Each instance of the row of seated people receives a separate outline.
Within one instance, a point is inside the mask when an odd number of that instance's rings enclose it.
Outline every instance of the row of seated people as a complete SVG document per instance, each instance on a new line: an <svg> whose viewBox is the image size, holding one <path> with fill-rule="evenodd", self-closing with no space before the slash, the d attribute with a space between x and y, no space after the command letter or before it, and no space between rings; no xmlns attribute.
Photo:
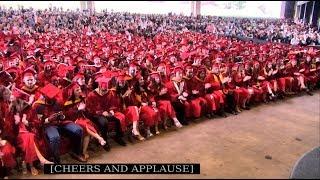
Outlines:
<svg viewBox="0 0 320 180"><path fill-rule="evenodd" d="M60 85L53 82L47 84L40 88L37 84L37 72L31 68L26 69L22 74L24 84L20 90L12 83L9 87L1 86L2 95L1 104L4 120L1 125L1 158L4 167L13 168L16 164L15 156L17 147L23 157L23 163L29 165L33 175L38 173L33 163L39 159L42 164L49 163L60 163L61 140L60 133L72 140L72 156L78 160L84 162L89 158L87 148L91 137L95 139L108 151L110 150L107 133L110 131L109 122L114 122L116 134L115 141L124 146L126 145L122 138L124 133L132 126L132 134L139 140L146 140L140 133L139 123L144 123L148 137L159 134L159 127L161 123L166 130L167 120L172 120L177 128L182 128L181 124L186 125L193 119L197 119L203 116L210 118L217 114L226 116L225 109L230 112L236 114L246 109L253 103L261 103L305 90L310 94L310 89L314 89L319 83L319 58L313 59L309 55L298 67L296 58L289 61L274 62L268 61L262 66L259 62L248 63L236 63L232 64L216 63L209 69L204 65L196 67L186 63L177 65L166 77L165 73L166 68L164 63L160 64L157 69L146 76L142 76L139 66L131 64L127 73L119 71L106 71L95 76L96 87L89 91L85 88L86 84L84 73L77 74L68 86L60 89ZM53 65L52 63L46 63L45 67ZM52 161L46 160L52 156ZM154 127L154 134L150 131Z"/></svg>
<svg viewBox="0 0 320 180"><path fill-rule="evenodd" d="M37 163L61 163L60 156L66 145L63 136L70 140L72 157L82 162L88 161L89 156L87 149L91 138L95 139L106 151L110 150L108 133L115 131L114 140L119 144L125 146L124 135L128 132L141 141L160 133L159 127L167 128L167 122L171 122L178 129L194 120L204 116L211 118L217 115L226 117L226 112L237 114L243 110L250 109L250 105L283 98L287 95L304 91L311 95L311 91L319 84L319 52L311 48L307 51L300 47L269 44L261 45L198 33L179 33L159 34L153 39L134 36L130 40L124 35L99 32L91 36L84 34L69 34L65 32L61 34L51 33L26 36L1 36L0 90L1 163L4 172L16 166L16 158L21 157L24 174L28 166L34 176L38 174ZM139 131L146 130L145 136Z"/></svg>

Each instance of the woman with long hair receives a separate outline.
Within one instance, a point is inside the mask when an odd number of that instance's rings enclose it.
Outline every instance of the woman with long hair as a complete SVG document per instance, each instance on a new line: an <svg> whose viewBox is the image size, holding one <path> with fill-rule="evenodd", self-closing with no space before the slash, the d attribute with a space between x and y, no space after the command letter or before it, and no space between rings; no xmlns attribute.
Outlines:
<svg viewBox="0 0 320 180"><path fill-rule="evenodd" d="M11 94L11 92L9 88L5 86L1 85L0 86L0 178L8 178L9 173L10 175L10 170L13 169L16 165L16 161L15 156L16 150L13 145L10 141L9 142L6 135L4 132L4 126L7 121L7 119L9 112L9 102Z"/></svg>
<svg viewBox="0 0 320 180"><path fill-rule="evenodd" d="M156 106L156 104L153 99L150 95L147 90L147 84L144 79L144 77L139 74L137 76L138 82L135 88L136 96L141 105L140 106L140 119L143 121L147 131L147 137L150 137L154 135L151 132L150 128L154 126L155 130L155 133L158 134L160 133L158 129L158 124L160 120L160 114L158 109Z"/></svg>
<svg viewBox="0 0 320 180"><path fill-rule="evenodd" d="M163 126L166 131L167 127L167 121L169 118L176 122L176 126L180 127L180 124L177 118L176 113L170 101L171 99L170 95L166 86L162 82L160 74L158 72L154 72L150 74L150 82L147 88L151 95L155 106L159 109L161 119Z"/></svg>
<svg viewBox="0 0 320 180"><path fill-rule="evenodd" d="M75 82L71 84L66 88L68 96L68 99L64 104L65 115L67 119L74 121L77 124L81 126L85 133L84 132L83 149L83 154L85 159L89 159L89 155L87 152L88 145L91 137L92 137L98 140L101 145L103 146L107 143L106 142L99 134L96 127L95 127L94 123L87 118L85 108L86 108L86 104L83 96L82 93L81 87Z"/></svg>
<svg viewBox="0 0 320 180"><path fill-rule="evenodd" d="M244 81L243 83L244 77L243 70L241 65L235 64L234 66L233 64L231 76L232 78L230 83L232 84L235 94L236 101L237 107L237 111L240 112L241 112L240 108L245 109L250 109L247 107L247 103L250 97L249 90L242 86L244 85Z"/></svg>
<svg viewBox="0 0 320 180"><path fill-rule="evenodd" d="M122 113L123 111L125 116L126 121L126 125L132 127L132 136L141 141L145 140L145 138L140 134L139 125L139 124L141 120L139 112L139 107L138 109L139 104L138 100L136 98L136 93L134 88L135 84L136 83L131 82L132 84L131 86L127 79L130 79L130 77L124 74L119 74L116 79L117 80L116 91L116 92L119 98L120 97Z"/></svg>
<svg viewBox="0 0 320 180"><path fill-rule="evenodd" d="M34 96L29 96L28 102L23 98L24 94L14 88L13 93L10 98L11 103L10 104L10 113L13 117L14 123L14 128L16 133L16 137L17 147L21 150L22 154L23 161L22 162L23 174L27 174L27 166L29 166L32 175L38 175L38 170L34 166L35 161L40 160L40 164L52 164L52 162L48 161L42 154L39 149L39 144L36 137L35 132L36 132L34 124L34 115L31 109L32 102L34 101Z"/></svg>

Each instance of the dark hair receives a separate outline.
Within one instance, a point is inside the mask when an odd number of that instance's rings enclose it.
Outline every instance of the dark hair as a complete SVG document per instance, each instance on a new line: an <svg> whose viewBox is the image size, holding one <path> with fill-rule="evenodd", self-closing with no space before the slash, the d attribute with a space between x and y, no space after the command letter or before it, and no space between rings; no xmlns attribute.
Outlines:
<svg viewBox="0 0 320 180"><path fill-rule="evenodd" d="M6 91L10 91L10 89L3 85L0 85L0 100L3 100L3 95L5 92Z"/></svg>
<svg viewBox="0 0 320 180"><path fill-rule="evenodd" d="M30 107L29 104L27 104L24 100L17 98L19 99L15 99L17 100L11 102L10 107L10 111L14 114L20 113L21 112L27 108L28 107Z"/></svg>

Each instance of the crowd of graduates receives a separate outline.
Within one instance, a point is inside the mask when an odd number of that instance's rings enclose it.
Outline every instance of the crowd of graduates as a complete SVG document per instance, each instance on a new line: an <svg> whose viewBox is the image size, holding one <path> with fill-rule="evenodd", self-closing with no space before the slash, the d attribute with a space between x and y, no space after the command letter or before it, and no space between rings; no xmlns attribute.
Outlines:
<svg viewBox="0 0 320 180"><path fill-rule="evenodd" d="M115 13L111 14L104 14L102 18L88 13L87 16L76 12L48 11L33 14L31 10L23 10L15 11L1 10L0 59L0 139L1 177L7 177L12 169L20 166L23 173L37 175L42 164L61 163L60 155L68 151L74 159L86 163L90 157L87 150L90 142L97 142L105 151L110 151L110 139L125 147L124 136L129 135L141 142L159 134L170 128L182 128L195 120L204 117L212 119L219 116L226 117L227 113L235 115L258 104L280 100L292 95L304 93L312 95L312 91L320 87L320 51L311 47L299 46L269 42L262 44L256 44L250 41L244 41L207 32L189 31L172 24L172 20L183 23L184 19L194 23L191 17L173 17L150 15L148 19L154 19L145 24L139 15ZM6 20L2 17L11 17ZM74 20L69 22L68 17ZM131 21L133 17L137 22ZM34 22L31 17L36 17Z"/></svg>

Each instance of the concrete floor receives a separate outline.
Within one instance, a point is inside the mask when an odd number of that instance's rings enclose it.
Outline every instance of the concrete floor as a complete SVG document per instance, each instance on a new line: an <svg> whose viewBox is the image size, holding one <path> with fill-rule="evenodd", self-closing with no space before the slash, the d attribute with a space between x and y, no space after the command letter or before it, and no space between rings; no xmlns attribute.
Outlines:
<svg viewBox="0 0 320 180"><path fill-rule="evenodd" d="M303 95L281 101L274 102L257 106L236 116L232 115L226 118L216 118L192 124L177 131L173 130L161 134L144 142L137 142L133 144L128 144L128 147L121 147L118 145L114 145L110 152L106 152L99 148L94 152L90 152L91 158L89 163L201 163L201 175L40 175L35 177L29 176L23 176L23 178L73 178L77 179L84 178L288 178L295 163L301 155L315 147L320 145L320 91L314 93L314 96ZM68 157L63 163L71 163L76 162ZM266 154L272 156L271 160L265 158Z"/></svg>

